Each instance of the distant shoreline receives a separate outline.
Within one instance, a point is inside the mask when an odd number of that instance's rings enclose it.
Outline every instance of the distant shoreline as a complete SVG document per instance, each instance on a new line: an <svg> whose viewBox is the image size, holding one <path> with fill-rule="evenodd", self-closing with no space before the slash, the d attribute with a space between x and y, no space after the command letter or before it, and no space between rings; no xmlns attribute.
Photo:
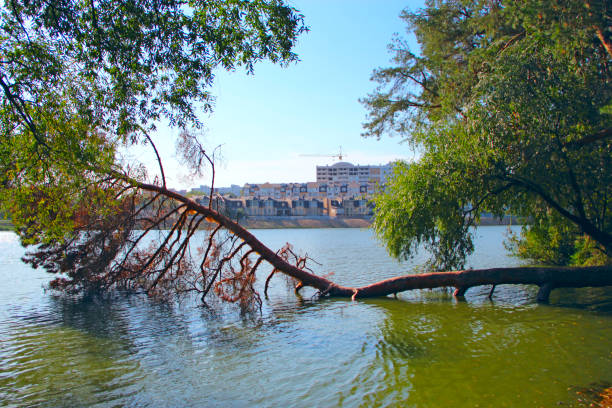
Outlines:
<svg viewBox="0 0 612 408"><path fill-rule="evenodd" d="M257 217L239 221L242 226L249 229L293 229L298 228L302 229L315 228L368 228L371 224L371 220L366 218L314 217Z"/></svg>
<svg viewBox="0 0 612 408"><path fill-rule="evenodd" d="M328 217L292 217L252 217L238 222L247 229L301 229L324 228L368 228L372 225L372 220L368 218ZM491 217L482 217L479 225L483 226L500 225L520 225L519 220L515 217L506 216L501 220ZM10 221L4 220L0 220L0 231L14 231L14 226Z"/></svg>
<svg viewBox="0 0 612 408"><path fill-rule="evenodd" d="M271 217L251 217L245 220L238 221L240 224L249 229L281 229L304 228L366 228L370 227L372 223L372 219L368 218L328 217ZM520 225L519 221L516 217L506 216L501 220L494 217L482 217L478 225L483 226L508 225Z"/></svg>

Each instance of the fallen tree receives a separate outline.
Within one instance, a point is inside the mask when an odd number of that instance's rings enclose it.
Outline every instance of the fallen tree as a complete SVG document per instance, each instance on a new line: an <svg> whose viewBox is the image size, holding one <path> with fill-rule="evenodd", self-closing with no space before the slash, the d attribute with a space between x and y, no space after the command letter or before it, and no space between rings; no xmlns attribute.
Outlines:
<svg viewBox="0 0 612 408"><path fill-rule="evenodd" d="M276 252L271 250L240 224L214 209L212 198L206 206L160 185L137 181L125 175L115 174L116 182L128 183L122 188L152 194L144 205L117 212L117 218L104 227L113 217L103 220L97 219L91 214L84 216L74 238L61 244L43 245L24 259L35 266L42 266L55 273L62 272L69 276L56 279L50 286L70 291L121 288L145 291L152 295L171 296L178 293L198 292L204 300L212 292L224 300L247 306L262 303L254 285L258 268L264 261L272 266L272 272L266 280L266 292L271 278L278 272L296 280L295 292L306 286L316 289L319 296L340 297L356 299L386 296L409 290L448 287L455 287L454 295L461 298L470 287L484 285L517 284L531 284L540 286L537 298L539 302L547 302L551 289L565 287L612 286L612 266L578 267L523 267L478 269L399 276L360 287L341 286L326 278L315 274L307 265L308 258L297 256L289 246ZM210 230L201 251L194 258L189 255L190 242L202 221L216 226ZM155 245L147 247L140 245L146 235L158 230L172 215L176 218L168 229L161 231L163 238ZM160 203L156 213L143 217L137 216L156 201ZM150 224L142 231L136 228L146 218ZM169 206L167 200L171 200L176 204ZM223 235L220 231L227 231L230 235ZM133 200L135 195L126 195ZM98 233L92 234L94 227Z"/></svg>
<svg viewBox="0 0 612 408"><path fill-rule="evenodd" d="M296 291L307 285L319 290L320 294L338 297L365 298L386 296L409 290L445 287L455 287L454 296L462 297L469 288L482 285L519 284L532 284L541 287L536 298L541 302L546 302L552 289L567 287L591 287L612 286L612 266L574 267L519 267L476 269L457 271L427 273L401 276L384 280L365 286L356 288L341 286L327 279L293 265L266 246L242 226L209 207L205 207L179 194L155 185L138 183L138 186L144 190L157 192L173 198L187 205L188 209L200 213L230 231L243 241L264 260L271 264L275 271L281 272L297 280Z"/></svg>
<svg viewBox="0 0 612 408"><path fill-rule="evenodd" d="M245 242L263 259L270 263L275 271L279 271L297 280L297 290L305 285L318 289L321 294L339 297L364 298L385 296L413 289L428 289L442 287L455 287L454 296L464 296L466 291L471 287L483 285L516 284L532 284L541 287L536 298L541 302L547 302L551 289L566 287L589 287L612 286L612 266L576 267L519 267L476 269L446 272L439 272L401 276L384 280L362 287L356 288L341 286L325 278L297 267L275 253L262 243L247 230L237 223L210 208L200 205L185 197L154 185L138 184L141 188L167 195L188 205L189 209L203 214L230 231Z"/></svg>

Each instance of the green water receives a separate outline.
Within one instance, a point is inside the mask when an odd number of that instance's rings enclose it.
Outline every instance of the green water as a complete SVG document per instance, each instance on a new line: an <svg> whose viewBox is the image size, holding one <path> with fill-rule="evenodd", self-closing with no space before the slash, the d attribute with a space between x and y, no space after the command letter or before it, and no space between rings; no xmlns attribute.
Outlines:
<svg viewBox="0 0 612 408"><path fill-rule="evenodd" d="M107 299L84 300L52 296L41 288L48 278L43 272L33 271L18 262L22 252L11 233L0 233L1 264L0 275L0 406L193 406L248 407L252 406L297 407L373 406L424 407L587 407L593 400L584 395L612 385L612 290L606 289L555 290L550 305L535 304L536 288L527 286L499 286L492 301L487 300L488 287L469 289L465 301L456 301L445 291L420 291L402 294L399 299L388 298L363 301L297 299L278 278L260 316L244 316L231 307L204 308L189 300L175 305L158 304L142 297L117 295ZM366 230L269 230L256 233L273 248L290 241L322 262L321 272L333 272L335 281L357 285L411 271L424 258L401 264L389 259ZM518 260L506 256L502 250L503 227L484 227L477 234L477 252L470 262L475 267L516 264Z"/></svg>

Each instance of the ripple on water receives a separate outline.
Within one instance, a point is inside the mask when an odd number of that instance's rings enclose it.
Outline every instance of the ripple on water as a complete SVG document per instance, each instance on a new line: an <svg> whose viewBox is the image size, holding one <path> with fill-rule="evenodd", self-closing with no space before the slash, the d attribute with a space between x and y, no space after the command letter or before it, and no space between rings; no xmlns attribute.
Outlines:
<svg viewBox="0 0 612 408"><path fill-rule="evenodd" d="M58 298L42 293L41 284L48 276L17 263L22 251L11 242L4 247L12 257L0 272L0 280L11 283L0 287L0 406L220 406L225 407L276 406L421 406L556 406L559 401L569 405L576 401L575 390L593 383L611 383L612 294L604 290L553 291L550 307L534 303L535 288L527 286L498 286L492 302L487 299L488 287L470 289L462 303L443 291L416 291L400 295L400 300L380 299L355 302L344 300L311 301L294 297L282 278L274 277L270 299L264 302L262 314L244 315L234 308L223 306L205 308L189 301L176 305L162 305L137 296L82 300ZM291 231L291 241L337 273L334 278L355 285L394 275L411 267L388 259L381 248L372 243L370 231ZM258 234L275 248L287 241L287 231L265 231Z"/></svg>
<svg viewBox="0 0 612 408"><path fill-rule="evenodd" d="M131 360L130 356L120 351L114 342L102 341L78 330L59 326L36 324L30 322L19 326L13 326L3 333L3 345L0 357L2 364L0 368L0 392L5 403L9 404L33 406L38 405L50 406L91 405L101 402L124 399L138 390L138 382L142 375L138 373L138 363Z"/></svg>

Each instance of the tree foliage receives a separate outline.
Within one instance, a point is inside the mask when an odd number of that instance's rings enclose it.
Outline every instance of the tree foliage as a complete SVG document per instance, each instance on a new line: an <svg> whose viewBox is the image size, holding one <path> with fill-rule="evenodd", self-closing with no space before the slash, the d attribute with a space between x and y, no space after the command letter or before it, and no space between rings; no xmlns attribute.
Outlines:
<svg viewBox="0 0 612 408"><path fill-rule="evenodd" d="M585 235L574 225L551 211L544 217L532 220L529 225L523 228L522 235L511 233L506 243L506 247L519 257L547 265L600 265L612 263L612 258L606 256L592 239Z"/></svg>
<svg viewBox="0 0 612 408"><path fill-rule="evenodd" d="M557 220L590 237L599 251L612 255L612 52L610 48L612 10L607 2L450 0L428 2L425 9L401 14L409 30L415 34L421 48L419 53L409 50L407 43L398 38L389 46L394 54L393 67L376 70L372 78L380 84L363 102L369 110L365 136L399 135L421 153L421 159L411 165L399 164L385 192L376 202L375 228L394 256L410 256L419 244L424 243L434 249L434 265L441 270L461 266L472 249L471 228L484 210L499 216L512 213L535 225L545 218L550 223Z"/></svg>
<svg viewBox="0 0 612 408"><path fill-rule="evenodd" d="M9 208L18 229L28 230L24 243L31 244L59 239L75 226L71 220L77 208L90 197L95 186L103 186L113 178L113 172L119 172L141 180L147 175L145 168L126 168L117 151L136 143L151 143L150 133L161 120L181 129L199 128L201 114L212 109L213 98L209 91L216 69L232 70L240 66L252 73L255 62L265 59L284 64L297 60L292 48L298 36L306 29L302 16L279 0L227 1L177 1L173 0L133 1L99 0L91 1L28 1L10 0L0 8L0 37L2 53L0 60L0 180L3 186L0 199ZM108 193L92 193L100 197Z"/></svg>
<svg viewBox="0 0 612 408"><path fill-rule="evenodd" d="M53 283L53 287L76 291L119 286L156 293L191 291L207 292L223 269L236 271L223 282L240 292L235 297L231 288L216 287L221 295L241 300L254 297L249 285L256 267L242 251L237 239L211 230L204 242L204 261L196 262L189 243L197 228L212 221L184 203L176 200L166 186L162 162L158 154L160 175L152 181L144 165L127 165L120 153L139 143L150 144L157 154L152 135L160 120L182 131L195 172L212 158L193 137L185 137L201 126L202 113L211 111L214 99L209 92L216 70L243 68L251 74L257 61L266 60L283 65L298 60L293 48L300 34L307 30L302 15L281 0L234 0L214 1L155 0L29 1L9 0L0 9L0 205L10 215L23 245L31 247L25 261L61 275Z"/></svg>

